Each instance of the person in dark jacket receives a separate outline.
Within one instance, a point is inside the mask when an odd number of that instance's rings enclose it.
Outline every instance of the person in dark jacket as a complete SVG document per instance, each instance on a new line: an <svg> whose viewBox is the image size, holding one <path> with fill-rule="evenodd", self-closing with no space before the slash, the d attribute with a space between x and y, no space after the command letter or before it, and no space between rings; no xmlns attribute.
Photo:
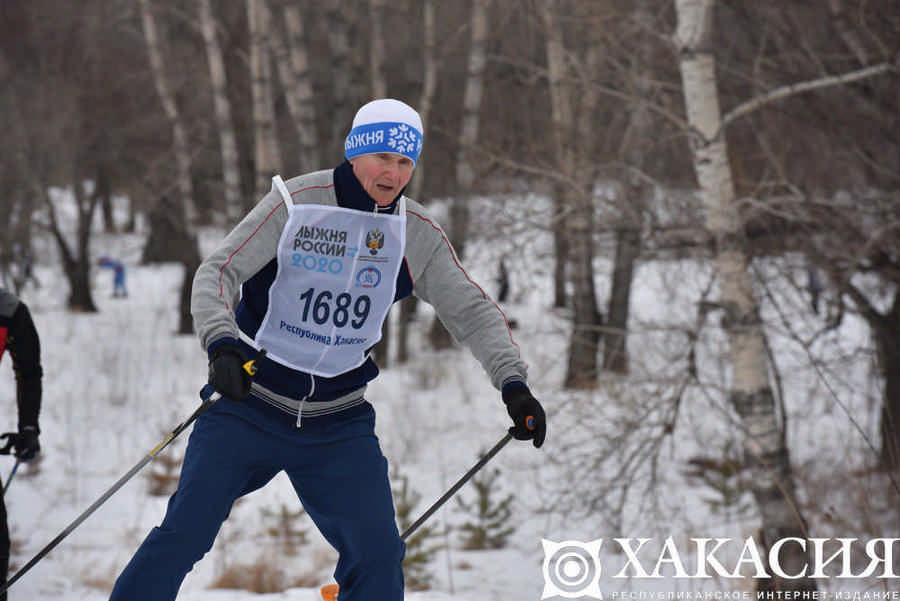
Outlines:
<svg viewBox="0 0 900 601"><path fill-rule="evenodd" d="M371 353L391 304L413 293L433 305L450 332L478 358L505 402L515 437L542 446L546 431L545 413L526 385L526 368L498 306L465 272L441 229L420 204L404 196L422 146L423 127L418 112L398 100L379 99L362 106L345 141L345 161L336 168L306 174L284 181L276 175L272 189L198 268L193 284L192 313L201 344L208 354L210 385L224 396L197 419L186 450L179 482L161 525L151 531L116 582L110 601L164 601L174 599L185 575L209 548L235 500L267 484L280 470L286 472L309 516L340 555L335 573L342 601L403 601L402 560L406 549L397 529L386 461L374 432L375 412L364 395L366 384L379 374ZM267 351L252 380L241 366L261 350Z"/></svg>
<svg viewBox="0 0 900 601"><path fill-rule="evenodd" d="M42 374L39 337L28 308L20 299L8 290L0 288L0 361L7 350L12 359L17 386L18 424L17 431L3 434L7 452L12 450L17 460L25 462L33 460L40 452L39 435L40 431L38 422L42 393ZM6 506L0 494L0 584L6 583L10 551L10 542ZM6 592L0 594L0 601L6 601Z"/></svg>

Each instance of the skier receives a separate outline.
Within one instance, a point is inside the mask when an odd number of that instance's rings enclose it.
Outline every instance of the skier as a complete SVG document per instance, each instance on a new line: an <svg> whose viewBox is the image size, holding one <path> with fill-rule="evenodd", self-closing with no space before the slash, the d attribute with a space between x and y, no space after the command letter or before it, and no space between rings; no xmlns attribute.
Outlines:
<svg viewBox="0 0 900 601"><path fill-rule="evenodd" d="M211 546L235 499L265 485L284 469L311 519L340 554L335 573L343 601L402 601L403 595L402 559L406 548L397 531L386 462L374 432L375 411L364 395L366 386L379 372L368 351L380 339L382 324L392 303L413 293L432 304L450 331L478 357L494 385L501 390L515 437L541 447L546 433L545 412L526 386L526 369L498 307L464 271L442 230L421 205L403 196L422 147L423 128L418 112L398 100L379 98L359 108L345 143L345 161L335 169L313 172L284 181L273 177L273 188L200 266L193 282L192 311L199 337L210 358L209 384L225 396L197 419L187 446L179 482L161 525L152 530L115 583L110 601L174 600L184 576ZM262 348L268 352L252 381L241 366ZM533 416L533 430L525 423Z"/></svg>
<svg viewBox="0 0 900 601"><path fill-rule="evenodd" d="M5 453L12 449L18 461L27 462L33 460L40 452L39 435L40 431L38 422L42 393L42 373L39 337L27 306L16 295L0 287L0 360L7 349L12 359L17 385L18 431L5 433L1 437L6 443ZM0 494L0 584L6 583L10 552L10 541L5 503ZM6 592L0 594L0 601L6 601Z"/></svg>
<svg viewBox="0 0 900 601"><path fill-rule="evenodd" d="M113 298L123 298L128 296L127 289L125 284L126 274L126 270L124 265L121 261L105 256L98 258L98 266L113 270Z"/></svg>

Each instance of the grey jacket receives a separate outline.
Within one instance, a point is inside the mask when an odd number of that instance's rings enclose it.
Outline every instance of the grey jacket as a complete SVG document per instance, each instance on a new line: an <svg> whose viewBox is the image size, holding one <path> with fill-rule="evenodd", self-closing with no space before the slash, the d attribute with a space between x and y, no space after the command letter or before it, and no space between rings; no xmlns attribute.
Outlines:
<svg viewBox="0 0 900 601"><path fill-rule="evenodd" d="M467 347L481 363L496 389L510 381L526 379L526 369L501 310L464 270L443 231L421 204L407 198L406 256L398 281L398 299L411 292L434 307L439 317L457 341ZM203 347L210 351L219 344L253 336L265 312L266 292L274 277L276 248L288 215L282 196L273 188L202 263L194 277L191 306L196 329ZM287 412L320 415L341 410L361 401L366 382L378 375L371 357L363 366L333 379L314 377L296 372L278 364L259 370L252 390L255 395ZM294 204L307 203L373 210L374 204L353 177L351 184L334 185L336 176L349 163L341 167L302 175L285 182Z"/></svg>

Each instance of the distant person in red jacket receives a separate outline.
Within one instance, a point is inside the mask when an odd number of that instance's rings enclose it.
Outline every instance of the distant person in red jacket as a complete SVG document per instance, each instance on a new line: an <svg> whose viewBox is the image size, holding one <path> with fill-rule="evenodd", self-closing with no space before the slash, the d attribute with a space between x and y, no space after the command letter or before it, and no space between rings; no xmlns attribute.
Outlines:
<svg viewBox="0 0 900 601"><path fill-rule="evenodd" d="M40 409L42 392L42 373L39 337L27 307L16 295L0 287L0 360L7 349L12 359L17 384L18 432L9 432L2 435L7 451L12 450L19 461L29 461L35 458L40 451L38 418ZM5 504L0 494L0 584L6 583L10 551L10 541ZM6 601L7 597L5 592L0 595L0 601Z"/></svg>

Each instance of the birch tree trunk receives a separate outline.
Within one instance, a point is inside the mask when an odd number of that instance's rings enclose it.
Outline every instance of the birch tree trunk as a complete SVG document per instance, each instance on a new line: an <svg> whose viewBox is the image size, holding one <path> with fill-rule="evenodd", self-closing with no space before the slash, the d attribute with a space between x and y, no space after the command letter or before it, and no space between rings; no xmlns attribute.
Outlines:
<svg viewBox="0 0 900 601"><path fill-rule="evenodd" d="M271 17L265 0L247 0L247 7L250 44L250 67L254 144L254 165L256 197L250 205L269 190L272 176L277 173L281 163L279 146L276 128L272 87L272 77L271 60L266 40L269 35Z"/></svg>
<svg viewBox="0 0 900 601"><path fill-rule="evenodd" d="M720 287L720 305L724 313L722 323L728 337L732 379L728 395L744 429L743 453L747 468L748 482L761 518L761 543L767 551L776 540L788 537L808 538L806 527L795 498L795 486L783 429L779 422L772 388L768 377L765 335L749 272L741 219L738 210L719 104L711 38L713 0L676 0L679 61L691 138L694 166L703 201L706 223L716 242L714 266ZM775 576L756 581L757 590L790 591L816 591L815 582L808 578L788 579ZM787 544L782 547L780 564L788 574L802 573L809 557L796 545Z"/></svg>
<svg viewBox="0 0 900 601"><path fill-rule="evenodd" d="M196 222L196 210L194 205L191 175L192 161L189 150L186 132L174 95L171 91L165 72L163 54L155 19L152 12L149 0L140 0L140 8L144 35L155 86L173 135L173 150L177 164L176 180L179 202L184 208L185 225L191 235Z"/></svg>
<svg viewBox="0 0 900 601"><path fill-rule="evenodd" d="M561 223L568 240L568 255L573 291L572 305L573 309L572 327L564 385L569 388L593 388L597 381L597 358L599 349L601 319L597 309L596 293L593 279L594 235L594 210L592 198L593 173L589 139L591 130L589 120L594 108L595 98L590 85L580 90L575 85L575 74L571 72L567 63L562 26L556 16L560 3L554 0L549 0L542 5L544 25L546 30L546 45L553 131L553 149L556 162L566 181L560 192L562 201L558 215L566 215L565 223ZM598 50L595 45L584 57L584 72L590 74L596 67Z"/></svg>
<svg viewBox="0 0 900 601"><path fill-rule="evenodd" d="M430 113L437 87L437 78L438 68L436 56L436 0L423 0L423 87L420 102L417 108L423 123L426 145L428 140L427 131L430 120ZM396 358L398 363L405 363L409 356L409 326L415 317L418 301L414 295L401 301L398 322L397 349ZM422 192L424 188L425 168L424 161L419 161L416 167L413 179L410 186L410 196L419 201L423 200Z"/></svg>
<svg viewBox="0 0 900 601"><path fill-rule="evenodd" d="M471 37L466 80L463 101L463 111L458 143L458 152L455 172L457 189L450 211L451 233L451 241L458 256L463 258L468 229L470 196L475 178L472 151L478 139L479 129L479 119L483 95L487 45L488 23L488 0L473 0L470 23Z"/></svg>
<svg viewBox="0 0 900 601"><path fill-rule="evenodd" d="M225 216L228 223L235 223L241 217L242 207L240 196L240 177L238 151L230 101L227 94L227 82L223 56L216 33L216 21L212 13L211 0L199 0L199 11L201 30L204 41L209 67L216 123L219 134L223 176L223 194L224 206L219 207L214 218L215 222L222 225L225 220L220 217Z"/></svg>
<svg viewBox="0 0 900 601"><path fill-rule="evenodd" d="M384 0L369 0L369 25L371 39L370 43L369 64L370 87L373 98L387 98L387 83L384 66L386 51L382 14L385 6Z"/></svg>
<svg viewBox="0 0 900 601"><path fill-rule="evenodd" d="M629 105L629 125L623 141L622 155L629 169L623 176L624 194L619 196L617 205L616 244L610 295L603 334L603 369L620 374L627 373L629 368L628 339L628 327L631 290L636 263L641 253L641 215L653 191L651 187L635 174L635 170L644 170L644 149L652 137L650 115L646 104L652 95L651 76L649 67L651 43L644 38L637 51L631 55L632 71L638 98ZM635 2L634 19L641 33L654 31L652 0L639 0Z"/></svg>
<svg viewBox="0 0 900 601"><path fill-rule="evenodd" d="M299 159L302 171L313 171L323 167L320 150L309 62L309 56L306 46L306 33L298 4L291 0L282 0L280 4L283 24L274 23L271 29L272 39L271 51L282 83L288 108L299 142Z"/></svg>
<svg viewBox="0 0 900 601"><path fill-rule="evenodd" d="M185 129L174 96L170 89L164 69L163 55L155 20L152 13L149 0L140 0L140 5L143 29L152 71L157 92L173 132L173 148L177 166L176 187L179 197L176 206L183 206L183 218L173 220L183 235L184 250L181 254L184 271L179 307L179 334L190 334L194 331L189 300L193 276L200 262L200 255L196 232L196 211L194 205L191 174L192 162Z"/></svg>
<svg viewBox="0 0 900 601"><path fill-rule="evenodd" d="M422 134L427 134L431 108L434 102L437 86L438 67L436 53L437 44L436 33L436 0L423 0L423 86L419 104L416 108L420 115L425 130ZM423 160L416 165L415 173L410 185L410 197L422 202L422 193L425 174ZM428 142L428 136L424 135L426 145Z"/></svg>
<svg viewBox="0 0 900 601"><path fill-rule="evenodd" d="M325 23L331 55L332 75L332 112L330 116L331 124L329 146L342 149L345 136L349 132L354 114L350 101L355 99L354 90L354 66L350 52L350 25L349 20L352 16L352 11L347 11L344 3L340 0L327 0L325 4Z"/></svg>
<svg viewBox="0 0 900 601"><path fill-rule="evenodd" d="M469 204L475 177L472 153L479 134L479 119L483 95L487 45L488 21L488 0L473 0L470 22L471 35L465 88L464 92L462 120L458 140L458 150L455 173L456 181L456 191L450 207L450 218L449 237L458 257L463 260L470 216ZM440 321L435 317L429 336L435 349L449 348L452 344L452 337Z"/></svg>
<svg viewBox="0 0 900 601"><path fill-rule="evenodd" d="M370 39L368 71L372 98L387 98L387 80L384 71L384 65L386 50L382 15L384 8L384 0L369 0L368 5L369 19L368 19ZM383 323L381 340L376 344L372 351L376 363L383 366L389 366L392 322L399 311L392 309Z"/></svg>
<svg viewBox="0 0 900 601"><path fill-rule="evenodd" d="M555 155L561 165L569 164L573 158L569 148L565 143L564 129L572 120L569 93L563 89L563 79L565 71L565 49L563 45L562 33L556 24L554 12L558 3L552 0L544 4L542 16L547 37L546 46L548 69L548 82L551 99L551 117L553 128L553 147ZM565 202L565 187L562 183L553 186L555 212L557 219L553 228L554 250L554 306L561 308L568 305L567 290L569 271L568 266L571 253L569 234L566 223L561 217L570 211Z"/></svg>

